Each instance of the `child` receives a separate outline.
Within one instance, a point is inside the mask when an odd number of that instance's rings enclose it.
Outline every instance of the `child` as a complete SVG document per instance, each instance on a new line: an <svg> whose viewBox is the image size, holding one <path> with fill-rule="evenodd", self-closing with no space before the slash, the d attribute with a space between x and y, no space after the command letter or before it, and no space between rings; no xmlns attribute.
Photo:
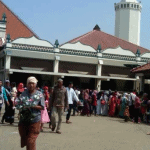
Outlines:
<svg viewBox="0 0 150 150"><path fill-rule="evenodd" d="M130 114L129 116L129 106L126 106L124 113L125 121L126 122L128 122Z"/></svg>
<svg viewBox="0 0 150 150"><path fill-rule="evenodd" d="M13 109L15 109L15 100L17 96L17 92L16 83L14 82L12 82L11 87L12 87L11 94L11 100L13 104Z"/></svg>
<svg viewBox="0 0 150 150"><path fill-rule="evenodd" d="M44 123L50 122L50 121L47 110L48 106L48 100L45 101L45 106L44 110L41 110L41 132L43 132L43 129Z"/></svg>

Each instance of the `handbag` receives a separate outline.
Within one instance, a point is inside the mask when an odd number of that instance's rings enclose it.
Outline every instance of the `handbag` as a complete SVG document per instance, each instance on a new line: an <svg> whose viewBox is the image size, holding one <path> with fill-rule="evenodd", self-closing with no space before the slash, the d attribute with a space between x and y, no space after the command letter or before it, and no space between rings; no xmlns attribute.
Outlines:
<svg viewBox="0 0 150 150"><path fill-rule="evenodd" d="M19 115L20 113L20 120L25 123L27 123L27 124L31 122L35 117L29 109L22 109L24 110L20 111Z"/></svg>
<svg viewBox="0 0 150 150"><path fill-rule="evenodd" d="M106 104L105 100L101 100L101 104L104 105Z"/></svg>

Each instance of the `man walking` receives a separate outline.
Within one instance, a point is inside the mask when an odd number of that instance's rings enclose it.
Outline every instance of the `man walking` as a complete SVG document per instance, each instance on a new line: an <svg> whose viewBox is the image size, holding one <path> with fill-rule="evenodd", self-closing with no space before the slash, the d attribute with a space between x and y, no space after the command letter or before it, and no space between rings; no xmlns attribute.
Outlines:
<svg viewBox="0 0 150 150"><path fill-rule="evenodd" d="M79 102L79 100L75 92L72 87L73 87L73 83L71 82L70 81L68 88L67 86L68 100L69 106L68 113L66 117L66 122L67 124L72 123L68 120L70 119L71 111L73 108L73 101L76 100L74 101Z"/></svg>
<svg viewBox="0 0 150 150"><path fill-rule="evenodd" d="M52 96L50 100L50 106L49 104L50 108L49 108L50 110L52 106L53 107L52 110L51 119L52 127L52 131L54 131L56 127L56 116L58 112L58 123L56 131L56 133L61 134L60 127L61 129L62 115L64 110L64 106L66 108L68 108L68 97L66 88L63 85L63 81L64 80L60 79L59 78L57 86L54 89Z"/></svg>

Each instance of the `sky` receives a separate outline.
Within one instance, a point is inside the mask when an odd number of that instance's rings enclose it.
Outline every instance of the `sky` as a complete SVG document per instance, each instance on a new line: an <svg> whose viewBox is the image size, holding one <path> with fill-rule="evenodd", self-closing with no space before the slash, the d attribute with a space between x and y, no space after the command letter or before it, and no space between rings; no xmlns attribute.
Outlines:
<svg viewBox="0 0 150 150"><path fill-rule="evenodd" d="M120 0L12 0L3 0L3 2L33 30L39 37L41 39L47 40L54 44L55 40L58 39L60 44L64 43L70 40L86 33L93 30L94 27L97 23L101 29L101 30L109 34L114 35L115 23L115 16L114 3L120 2ZM150 49L150 0L141 0L143 9L141 15L141 25L140 46Z"/></svg>

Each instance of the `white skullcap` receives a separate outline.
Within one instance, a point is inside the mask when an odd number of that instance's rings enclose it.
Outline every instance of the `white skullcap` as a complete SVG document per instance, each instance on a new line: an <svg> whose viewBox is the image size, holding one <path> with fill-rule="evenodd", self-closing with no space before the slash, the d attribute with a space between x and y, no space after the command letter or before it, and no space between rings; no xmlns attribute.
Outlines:
<svg viewBox="0 0 150 150"><path fill-rule="evenodd" d="M136 95L132 93L131 94L132 100L135 101Z"/></svg>
<svg viewBox="0 0 150 150"><path fill-rule="evenodd" d="M10 81L9 80L5 80L6 83L10 83Z"/></svg>
<svg viewBox="0 0 150 150"><path fill-rule="evenodd" d="M32 76L31 78L30 76L27 80L27 84L31 82L32 83L33 83L37 84L38 80L34 77Z"/></svg>
<svg viewBox="0 0 150 150"><path fill-rule="evenodd" d="M60 78L59 80L58 78L58 82L62 82L64 81Z"/></svg>

